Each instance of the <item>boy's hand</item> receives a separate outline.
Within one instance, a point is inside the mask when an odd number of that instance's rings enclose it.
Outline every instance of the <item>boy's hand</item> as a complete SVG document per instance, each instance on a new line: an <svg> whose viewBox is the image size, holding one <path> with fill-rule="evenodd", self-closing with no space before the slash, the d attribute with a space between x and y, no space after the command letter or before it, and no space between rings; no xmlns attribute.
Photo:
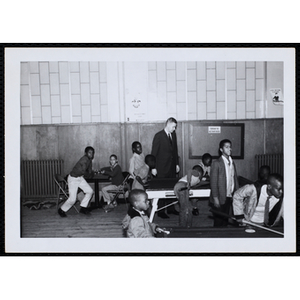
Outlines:
<svg viewBox="0 0 300 300"><path fill-rule="evenodd" d="M152 169L151 172L153 176L156 176L157 174L157 170L156 169Z"/></svg>
<svg viewBox="0 0 300 300"><path fill-rule="evenodd" d="M159 227L157 227L156 230L156 232L160 233L164 233L169 234L170 232L171 231L167 231L164 227L163 229Z"/></svg>
<svg viewBox="0 0 300 300"><path fill-rule="evenodd" d="M179 165L176 165L176 173L179 173L180 169Z"/></svg>
<svg viewBox="0 0 300 300"><path fill-rule="evenodd" d="M220 203L218 197L214 197L213 200L214 198L214 206L218 208L220 207Z"/></svg>

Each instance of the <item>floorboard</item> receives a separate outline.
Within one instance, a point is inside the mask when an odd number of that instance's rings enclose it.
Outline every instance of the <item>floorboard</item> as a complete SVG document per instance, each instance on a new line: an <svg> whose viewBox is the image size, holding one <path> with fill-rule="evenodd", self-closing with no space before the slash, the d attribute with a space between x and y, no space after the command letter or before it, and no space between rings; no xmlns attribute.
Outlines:
<svg viewBox="0 0 300 300"><path fill-rule="evenodd" d="M21 225L22 229L21 233L21 237L26 238L111 238L124 238L124 234L121 225L122 221L126 214L127 210L126 204L120 204L112 211L107 213L102 209L95 209L91 211L91 216L89 217L82 214L78 214L74 209L68 210L66 218L61 218L57 212L55 206L46 209L32 210L25 206L22 207L22 212ZM200 213L198 216L193 216L193 226L198 227L211 227L213 223L211 218L207 201L198 201L197 205ZM169 215L170 219L162 219L156 216L153 221L161 227L169 228L178 226L178 221L179 217L176 215Z"/></svg>

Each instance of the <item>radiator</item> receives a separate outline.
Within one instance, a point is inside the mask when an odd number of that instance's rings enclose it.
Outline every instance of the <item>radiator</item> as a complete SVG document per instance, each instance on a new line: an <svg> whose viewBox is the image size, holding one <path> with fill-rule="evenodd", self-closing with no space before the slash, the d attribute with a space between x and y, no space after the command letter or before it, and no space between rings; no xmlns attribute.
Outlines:
<svg viewBox="0 0 300 300"><path fill-rule="evenodd" d="M282 175L283 177L283 154L258 154L260 155L255 155L256 164L257 172L262 165L268 165L270 168L271 173L278 173Z"/></svg>
<svg viewBox="0 0 300 300"><path fill-rule="evenodd" d="M40 197L52 197L57 195L57 186L56 186L53 178L55 174L62 174L64 170L63 160L21 160L21 196L25 198Z"/></svg>

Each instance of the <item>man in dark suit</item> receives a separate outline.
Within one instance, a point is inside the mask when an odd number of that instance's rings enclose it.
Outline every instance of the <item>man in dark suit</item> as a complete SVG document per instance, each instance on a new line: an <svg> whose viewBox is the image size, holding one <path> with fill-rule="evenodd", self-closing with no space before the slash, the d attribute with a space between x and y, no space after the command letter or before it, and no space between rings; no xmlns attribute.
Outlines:
<svg viewBox="0 0 300 300"><path fill-rule="evenodd" d="M232 199L233 194L239 187L235 163L234 162L231 157L232 145L230 140L225 139L220 142L219 149L220 157L212 163L210 178L211 193L210 198L210 204L213 209L216 213L214 213L214 227L226 227L228 224L228 218L224 218L216 212L224 213L227 215L229 215L231 209Z"/></svg>
<svg viewBox="0 0 300 300"><path fill-rule="evenodd" d="M153 139L152 148L151 154L156 157L156 168L152 170L152 174L160 178L176 178L176 174L180 172L179 162L177 142L176 132L175 132L177 125L177 119L170 117L166 122L164 129L156 133ZM175 209L173 205L172 207L168 209L168 213L179 214ZM161 211L158 214L159 217L165 218L169 218L165 212ZM159 207L165 206L166 200L159 200Z"/></svg>

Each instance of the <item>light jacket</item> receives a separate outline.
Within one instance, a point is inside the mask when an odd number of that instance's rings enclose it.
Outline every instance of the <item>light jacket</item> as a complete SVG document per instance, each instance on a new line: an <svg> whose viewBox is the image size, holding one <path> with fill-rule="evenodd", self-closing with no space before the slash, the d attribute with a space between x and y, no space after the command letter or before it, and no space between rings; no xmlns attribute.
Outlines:
<svg viewBox="0 0 300 300"><path fill-rule="evenodd" d="M255 211L259 199L261 186L256 186L253 184L247 184L236 191L233 196L233 208L234 214L237 219L243 218L247 221L250 221ZM269 223L264 225L271 227L275 226L279 224L283 217L283 199L281 198L272 209L269 213Z"/></svg>
<svg viewBox="0 0 300 300"><path fill-rule="evenodd" d="M157 225L153 223L151 223L147 215L140 212L132 208L131 207L128 211L127 215L125 217L122 222L122 226L127 232L127 237L132 238L154 238L155 236L154 237L156 230Z"/></svg>

